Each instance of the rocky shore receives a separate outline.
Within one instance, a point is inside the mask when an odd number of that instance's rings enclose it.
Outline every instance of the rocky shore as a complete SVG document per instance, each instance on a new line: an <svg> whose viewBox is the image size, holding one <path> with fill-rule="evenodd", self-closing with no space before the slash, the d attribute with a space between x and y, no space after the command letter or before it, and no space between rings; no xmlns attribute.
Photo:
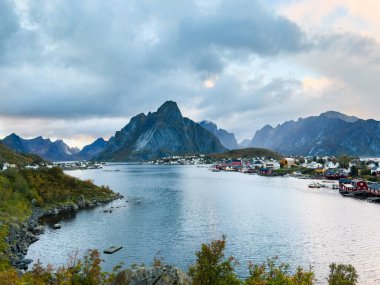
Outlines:
<svg viewBox="0 0 380 285"><path fill-rule="evenodd" d="M83 195L79 197L76 203L72 202L63 204L57 204L56 206L45 209L33 206L31 215L26 221L21 223L16 220L9 222L9 232L8 236L5 240L9 246L5 253L9 258L12 266L21 270L27 270L29 264L34 260L25 259L29 246L33 243L39 240L38 236L44 233L44 226L40 223L40 219L44 217L53 217L63 213L74 212L89 209L112 202L113 201L124 197L118 193L106 198L99 198L85 199Z"/></svg>
<svg viewBox="0 0 380 285"><path fill-rule="evenodd" d="M192 283L191 278L184 272L180 269L174 266L168 265L161 265L163 266L146 267L140 266L127 269L119 273L111 284L112 285L174 285L172 284L181 285L191 285Z"/></svg>

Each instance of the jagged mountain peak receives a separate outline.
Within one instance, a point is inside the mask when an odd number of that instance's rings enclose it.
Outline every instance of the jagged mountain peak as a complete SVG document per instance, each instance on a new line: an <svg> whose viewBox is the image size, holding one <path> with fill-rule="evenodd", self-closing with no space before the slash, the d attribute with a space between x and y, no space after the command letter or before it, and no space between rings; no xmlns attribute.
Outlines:
<svg viewBox="0 0 380 285"><path fill-rule="evenodd" d="M354 116L351 116L341 113L337 111L328 111L321 114L320 115L320 116L325 117L337 119L340 119L347 122L351 122L352 123L357 121L360 120L360 119Z"/></svg>
<svg viewBox="0 0 380 285"><path fill-rule="evenodd" d="M204 120L198 123L207 130L216 136L220 141L225 148L230 149L230 150L239 148L239 146L236 139L234 134L227 131L223 129L218 129L217 125L211 121L207 120Z"/></svg>
<svg viewBox="0 0 380 285"><path fill-rule="evenodd" d="M156 115L161 116L163 116L172 119L180 119L182 118L182 114L176 102L172 101L166 101L165 103L160 106L157 110Z"/></svg>
<svg viewBox="0 0 380 285"><path fill-rule="evenodd" d="M111 138L106 148L97 158L104 160L114 161L137 160L144 160L171 155L203 153L212 153L224 151L225 149L217 138L198 124L187 118L183 117L177 104L173 101L167 101L158 108L156 112L150 113L146 116L141 114L132 118L128 124Z"/></svg>

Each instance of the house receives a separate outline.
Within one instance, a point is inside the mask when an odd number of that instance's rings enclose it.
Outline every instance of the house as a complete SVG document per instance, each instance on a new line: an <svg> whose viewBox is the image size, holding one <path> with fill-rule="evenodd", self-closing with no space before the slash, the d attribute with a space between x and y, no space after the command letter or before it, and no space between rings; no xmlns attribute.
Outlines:
<svg viewBox="0 0 380 285"><path fill-rule="evenodd" d="M277 161L266 161L265 163L265 167L263 167L268 169L275 170L280 169L280 167L281 167L279 162Z"/></svg>
<svg viewBox="0 0 380 285"><path fill-rule="evenodd" d="M339 167L339 163L337 163L339 162L335 163L331 161L327 161L324 166L325 168L330 169L335 169Z"/></svg>
<svg viewBox="0 0 380 285"><path fill-rule="evenodd" d="M271 174L271 169L267 168L264 168L260 169L260 174L265 175L267 175Z"/></svg>
<svg viewBox="0 0 380 285"><path fill-rule="evenodd" d="M320 163L318 163L313 161L309 163L305 163L302 165L304 168L313 169L323 168L323 165Z"/></svg>
<svg viewBox="0 0 380 285"><path fill-rule="evenodd" d="M380 176L380 168L379 166L375 166L371 168L371 175L375 175L376 174L378 176Z"/></svg>
<svg viewBox="0 0 380 285"><path fill-rule="evenodd" d="M263 168L265 164L266 163L260 160L255 160L251 165L252 168L257 169Z"/></svg>
<svg viewBox="0 0 380 285"><path fill-rule="evenodd" d="M9 163L5 163L2 165L2 169L0 170L4 171L8 169L9 167Z"/></svg>
<svg viewBox="0 0 380 285"><path fill-rule="evenodd" d="M284 159L280 160L280 164L284 166L285 168L289 168L294 165L295 165L295 159L293 158L282 158Z"/></svg>
<svg viewBox="0 0 380 285"><path fill-rule="evenodd" d="M372 184L368 186L368 192L375 195L380 196L380 184L378 183L374 183L376 184Z"/></svg>
<svg viewBox="0 0 380 285"><path fill-rule="evenodd" d="M355 179L351 181L351 184L355 187L357 191L367 191L368 189L367 181L366 183L364 180L359 179Z"/></svg>
<svg viewBox="0 0 380 285"><path fill-rule="evenodd" d="M25 168L30 169L32 169L36 170L40 167L37 165L29 165L25 166Z"/></svg>
<svg viewBox="0 0 380 285"><path fill-rule="evenodd" d="M357 189L351 184L346 184L344 183L340 185L340 190L343 191L356 191Z"/></svg>

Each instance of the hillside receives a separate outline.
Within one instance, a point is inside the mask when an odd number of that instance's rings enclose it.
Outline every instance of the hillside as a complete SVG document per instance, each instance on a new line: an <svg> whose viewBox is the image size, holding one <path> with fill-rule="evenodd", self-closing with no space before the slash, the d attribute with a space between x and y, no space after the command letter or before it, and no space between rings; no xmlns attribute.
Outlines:
<svg viewBox="0 0 380 285"><path fill-rule="evenodd" d="M95 185L90 181L83 181L73 177L64 174L62 170L58 168L31 170L26 169L22 170L10 169L0 173L0 270L7 268L11 265L17 266L21 262L23 257L26 253L25 249L36 239L35 234L37 223L35 218L34 222L29 219L33 213L46 213L53 209L71 209L84 207L86 205L107 202L116 199L118 196L107 187L100 187ZM15 243L18 247L9 247ZM6 242L6 237L9 242Z"/></svg>
<svg viewBox="0 0 380 285"><path fill-rule="evenodd" d="M13 164L21 165L25 165L29 164L38 163L42 161L42 159L36 155L28 154L22 154L12 150L7 147L1 142L0 143L0 163L5 163L5 162Z"/></svg>
<svg viewBox="0 0 380 285"><path fill-rule="evenodd" d="M222 153L214 154L210 155L212 158L217 159L231 159L244 158L263 157L272 158L278 160L282 159L283 157L282 155L269 149L261 148L247 148L243 149L232 150Z"/></svg>

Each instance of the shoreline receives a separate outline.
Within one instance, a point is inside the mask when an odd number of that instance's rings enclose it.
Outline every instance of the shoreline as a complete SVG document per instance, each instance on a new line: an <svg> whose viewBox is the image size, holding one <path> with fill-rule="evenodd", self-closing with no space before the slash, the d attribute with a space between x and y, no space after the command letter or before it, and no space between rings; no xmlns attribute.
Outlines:
<svg viewBox="0 0 380 285"><path fill-rule="evenodd" d="M95 208L99 206L105 205L111 202L124 198L120 193L115 193L111 196L106 198L101 198L85 199L83 195L79 198L77 202L68 204L60 203L48 209L38 208L40 207L33 207L31 215L23 223L16 220L8 223L9 229L8 235L5 240L8 245L6 253L9 257L10 265L19 270L27 270L29 265L33 260L29 259L25 259L30 245L38 241L40 235L42 235L45 231L44 223L40 222L42 218L56 217L57 216L64 213L74 213Z"/></svg>

